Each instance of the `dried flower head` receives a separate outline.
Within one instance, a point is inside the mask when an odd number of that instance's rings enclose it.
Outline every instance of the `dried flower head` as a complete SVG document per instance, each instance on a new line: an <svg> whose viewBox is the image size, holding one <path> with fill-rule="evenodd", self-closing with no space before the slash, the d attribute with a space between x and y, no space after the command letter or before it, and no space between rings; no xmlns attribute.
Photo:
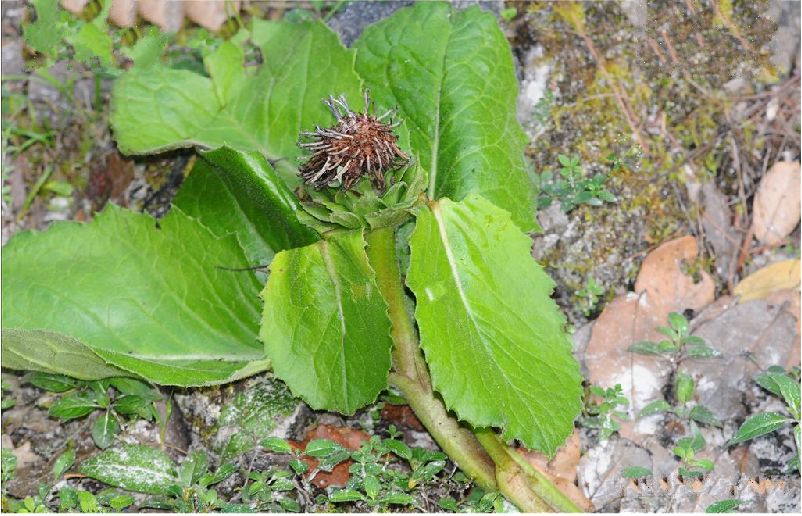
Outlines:
<svg viewBox="0 0 802 516"><path fill-rule="evenodd" d="M369 92L364 93L365 111L361 113L352 111L343 96L335 99L332 95L324 102L329 108L337 123L332 128L322 129L318 126L314 132L301 132L302 136L311 138L310 142L299 142L299 147L310 150L313 154L300 166L300 175L305 183L313 185L317 188L339 184L345 189L349 189L363 176L370 176L374 187L380 191L384 191L385 185L384 172L408 162L410 158L397 146L397 137L392 130L401 122L394 122L392 118L395 114L395 110L390 110L378 117L370 114L370 103Z"/></svg>

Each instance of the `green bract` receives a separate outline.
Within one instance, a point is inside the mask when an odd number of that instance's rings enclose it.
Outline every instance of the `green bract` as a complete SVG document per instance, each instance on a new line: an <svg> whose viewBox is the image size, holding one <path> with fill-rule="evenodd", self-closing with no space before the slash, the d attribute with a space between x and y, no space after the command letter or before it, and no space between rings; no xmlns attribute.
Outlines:
<svg viewBox="0 0 802 516"><path fill-rule="evenodd" d="M114 83L112 123L121 151L141 155L188 146L204 148L167 216L159 220L110 205L89 224L55 223L45 232L24 232L14 237L3 253L3 366L91 379L131 375L159 384L190 386L224 383L269 368L312 407L350 414L374 401L389 381L398 387L442 446L485 488L502 491L524 510L575 508L519 459L488 427L500 428L503 436L552 455L567 436L580 409L581 379L558 308L550 298L554 284L530 255L531 240L524 232L535 228L532 185L524 164L525 136L515 118L517 86L510 49L492 14L477 9L457 10L445 3L421 2L367 29L352 49L345 49L325 24L254 21L251 30L224 43L204 59L208 76L163 65L150 51ZM370 88L378 112L398 106L399 144L412 158L409 165L387 172L387 190L377 194L365 178L352 190L298 188L298 132L330 125L333 119L320 100L333 93L358 103L363 88ZM108 451L82 470L113 484L156 493L154 486L115 476L115 456ZM265 58L262 65L245 67L243 43L250 38ZM510 480L515 475L534 476L541 501ZM157 457L155 462L166 481L174 477L173 466ZM486 449L499 469L488 471L488 460L479 446ZM268 280L252 267L270 264ZM398 227L415 223L411 238ZM410 246L409 264L397 254ZM404 290L404 276L417 305ZM451 414L470 424L461 426Z"/></svg>

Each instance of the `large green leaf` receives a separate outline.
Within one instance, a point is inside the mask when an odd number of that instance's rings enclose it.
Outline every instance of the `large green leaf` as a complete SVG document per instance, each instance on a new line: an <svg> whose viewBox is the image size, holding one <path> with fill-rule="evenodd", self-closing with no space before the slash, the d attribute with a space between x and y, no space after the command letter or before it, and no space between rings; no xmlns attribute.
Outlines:
<svg viewBox="0 0 802 516"><path fill-rule="evenodd" d="M170 487L179 482L175 464L167 454L161 450L142 445L123 445L123 446L102 452L82 462L78 469L82 474L110 485L128 490L152 494L167 494Z"/></svg>
<svg viewBox="0 0 802 516"><path fill-rule="evenodd" d="M203 153L176 197L173 203L187 214L197 218L217 236L235 233L250 263L254 265L269 263L276 251L308 245L319 239L318 234L297 219L301 208L297 199L262 156L255 152L244 152L226 148Z"/></svg>
<svg viewBox="0 0 802 516"><path fill-rule="evenodd" d="M153 153L177 147L199 146L212 148L227 145L235 149L258 151L274 161L287 180L294 180L295 159L301 154L296 144L299 131L313 129L316 124L327 124L332 117L320 100L331 94L344 94L349 98L360 99L361 82L354 70L354 52L344 48L335 34L320 21L299 23L253 20L252 40L262 49L264 63L255 70L244 68L242 49L228 41L204 61L210 77L183 70L170 69L162 65L132 69L114 83L111 120L120 149L127 154Z"/></svg>
<svg viewBox="0 0 802 516"><path fill-rule="evenodd" d="M244 267L249 264L234 236L217 237L197 221L175 208L158 223L148 215L136 214L110 205L89 224L67 222L55 223L45 232L27 232L16 235L3 250L2 272L3 330L44 330L80 341L108 362L159 384L196 385L223 382L246 371L265 368L263 349L257 340L260 284L252 273L224 271L219 266ZM26 337L31 346L51 346L52 334L31 331ZM59 371L58 364L50 364L51 369ZM53 353L54 361L63 355Z"/></svg>
<svg viewBox="0 0 802 516"><path fill-rule="evenodd" d="M386 386L392 345L387 306L379 291L365 252L365 241L360 230L333 234L327 239L306 247L279 252L275 257L263 296L265 300L263 323L260 334L276 375L288 384L293 393L301 397L313 408L333 410L348 414L373 401Z"/></svg>
<svg viewBox="0 0 802 516"><path fill-rule="evenodd" d="M536 228L533 206L533 184L526 171L523 154L527 139L516 119L516 102L518 87L510 48L493 15L476 7L457 11L445 3L421 2L412 7L400 10L389 18L366 29L354 46L358 49L356 67L377 103L384 107L398 106L400 116L409 131L411 145L429 174L429 198L446 197L459 200L472 192L480 194L513 214L514 221L524 230Z"/></svg>
<svg viewBox="0 0 802 516"><path fill-rule="evenodd" d="M17 370L25 370L61 374L84 380L91 380L119 376L126 376L130 373L108 364L93 351L78 340L54 332L39 330L2 329L2 367Z"/></svg>
<svg viewBox="0 0 802 516"><path fill-rule="evenodd" d="M417 299L416 314L423 347L435 387L442 395L447 406L461 418L478 427L501 427L505 438L519 438L526 446L552 454L572 431L573 421L580 409L581 381L578 364L572 356L570 342L563 330L564 318L550 297L554 283L530 256L531 241L512 222L509 214L479 196L471 195L458 204L444 198L419 212L416 227L410 241L411 259L407 281Z"/></svg>

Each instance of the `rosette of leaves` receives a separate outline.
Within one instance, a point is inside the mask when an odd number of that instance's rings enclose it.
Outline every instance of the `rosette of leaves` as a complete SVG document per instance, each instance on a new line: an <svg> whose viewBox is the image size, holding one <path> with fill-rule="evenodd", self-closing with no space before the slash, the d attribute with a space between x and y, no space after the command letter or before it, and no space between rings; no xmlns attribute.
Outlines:
<svg viewBox="0 0 802 516"><path fill-rule="evenodd" d="M516 119L517 84L511 52L494 16L476 7L460 11L445 3L424 2L402 10L365 30L351 50L343 47L334 33L318 20L298 23L254 20L251 26L204 57L205 75L154 60L134 65L114 82L111 121L120 150L128 154L150 154L180 147L196 147L202 151L167 215L159 220L110 205L90 223L56 222L47 231L16 234L3 251L3 366L65 375L82 379L134 376L159 384L192 386L224 383L269 369L311 407L349 414L375 401L389 383L396 386L446 452L483 488L500 491L525 511L577 509L506 442L513 440L552 456L570 433L581 406L581 376L564 329L565 319L550 296L555 284L531 257L529 231L535 230L533 186L522 155L527 140ZM332 117L320 100L336 93L355 101L369 88L378 110L399 109L398 145L413 158L413 165L390 174L384 194L374 193L367 178L350 195L334 189L293 195L298 183L298 133L329 124ZM243 66L246 45L259 46L264 60L259 66ZM412 232L397 230L411 216L415 219ZM269 263L268 279L251 268ZM395 250L410 248L408 266Z"/></svg>

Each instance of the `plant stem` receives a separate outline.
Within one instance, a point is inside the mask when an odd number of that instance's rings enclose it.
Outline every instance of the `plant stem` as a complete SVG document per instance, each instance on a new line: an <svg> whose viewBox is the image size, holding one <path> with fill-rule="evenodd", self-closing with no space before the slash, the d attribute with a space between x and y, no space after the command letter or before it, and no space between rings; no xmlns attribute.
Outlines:
<svg viewBox="0 0 802 516"><path fill-rule="evenodd" d="M383 228L369 232L366 236L368 259L375 272L380 291L388 305L388 314L392 322L393 354L394 372L390 373L389 381L399 389L421 422L448 456L482 488L499 491L524 512L583 512L550 482L547 476L532 466L516 451L511 449L490 429L471 430L449 414L443 402L433 391L431 379L420 348L412 314L407 308L407 301L398 264L395 245L395 228Z"/></svg>

